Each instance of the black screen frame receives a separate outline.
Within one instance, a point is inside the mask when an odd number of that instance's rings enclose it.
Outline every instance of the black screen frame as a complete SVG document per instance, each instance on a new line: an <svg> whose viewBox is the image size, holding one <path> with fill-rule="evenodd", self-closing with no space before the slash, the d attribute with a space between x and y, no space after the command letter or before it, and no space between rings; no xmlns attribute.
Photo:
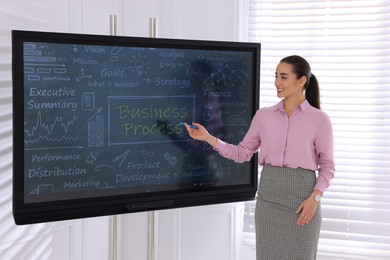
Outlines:
<svg viewBox="0 0 390 260"><path fill-rule="evenodd" d="M151 194L145 193L133 195L119 195L103 197L97 197L59 201L30 203L24 203L24 132L23 127L24 115L23 42L53 42L73 44L82 44L91 43L99 45L126 46L136 45L146 47L189 48L194 49L239 50L251 52L254 60L252 84L252 98L251 115L255 114L259 107L259 97L260 57L261 45L257 43L195 40L189 40L112 36L77 34L13 30L12 35L12 68L13 90L13 215L16 224L20 225L55 221L129 213L156 210L226 203L253 200L257 189L258 167L257 152L250 161L251 175L251 183L247 185L229 186L217 188L212 188L199 191L178 191L160 192Z"/></svg>

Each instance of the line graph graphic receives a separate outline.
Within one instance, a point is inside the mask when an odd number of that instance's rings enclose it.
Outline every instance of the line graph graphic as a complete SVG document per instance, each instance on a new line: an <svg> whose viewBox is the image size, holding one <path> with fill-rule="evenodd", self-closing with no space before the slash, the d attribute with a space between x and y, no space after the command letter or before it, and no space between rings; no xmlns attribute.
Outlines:
<svg viewBox="0 0 390 260"><path fill-rule="evenodd" d="M43 142L48 142L52 143L56 142L73 141L73 143L78 140L78 137L73 136L69 133L71 128L74 126L78 119L78 116L74 115L70 120L65 119L61 116L56 116L51 122L47 123L43 121L42 115L41 111L38 111L36 119L32 127L28 128L29 122L24 122L25 129L24 130L24 142L27 144L31 144Z"/></svg>

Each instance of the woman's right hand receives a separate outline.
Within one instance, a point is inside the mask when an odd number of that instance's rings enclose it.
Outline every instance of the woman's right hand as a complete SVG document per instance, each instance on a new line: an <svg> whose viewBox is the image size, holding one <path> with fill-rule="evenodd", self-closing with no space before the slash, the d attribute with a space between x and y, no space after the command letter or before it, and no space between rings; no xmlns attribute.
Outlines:
<svg viewBox="0 0 390 260"><path fill-rule="evenodd" d="M217 142L217 138L213 136L207 131L205 127L204 127L200 124L196 123L192 123L192 125L196 126L198 128L190 128L188 124L186 123L185 122L185 126L190 136L191 137L196 140L208 142L213 148L215 146Z"/></svg>

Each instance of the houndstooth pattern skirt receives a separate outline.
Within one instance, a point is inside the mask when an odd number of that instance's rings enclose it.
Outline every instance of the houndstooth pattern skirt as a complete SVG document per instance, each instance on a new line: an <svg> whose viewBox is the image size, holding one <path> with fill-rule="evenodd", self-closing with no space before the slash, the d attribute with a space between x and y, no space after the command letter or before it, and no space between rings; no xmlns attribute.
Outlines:
<svg viewBox="0 0 390 260"><path fill-rule="evenodd" d="M296 224L300 214L294 214L301 203L310 196L315 185L316 179L315 172L299 168L297 169L264 165L262 171L259 185L255 215L256 231L256 254L257 260L311 260L316 259L317 249L321 224L321 207L319 203L316 212L310 223L301 227Z"/></svg>

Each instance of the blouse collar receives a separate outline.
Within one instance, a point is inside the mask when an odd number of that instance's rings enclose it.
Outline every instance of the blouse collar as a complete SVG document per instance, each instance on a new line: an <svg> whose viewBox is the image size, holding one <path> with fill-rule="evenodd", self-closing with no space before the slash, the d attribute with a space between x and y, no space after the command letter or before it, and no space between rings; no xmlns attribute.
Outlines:
<svg viewBox="0 0 390 260"><path fill-rule="evenodd" d="M310 106L309 102L305 99L302 103L298 105L297 109L299 109L303 112L305 112ZM284 112L283 100L281 100L281 101L277 103L274 107L274 111L282 111Z"/></svg>

